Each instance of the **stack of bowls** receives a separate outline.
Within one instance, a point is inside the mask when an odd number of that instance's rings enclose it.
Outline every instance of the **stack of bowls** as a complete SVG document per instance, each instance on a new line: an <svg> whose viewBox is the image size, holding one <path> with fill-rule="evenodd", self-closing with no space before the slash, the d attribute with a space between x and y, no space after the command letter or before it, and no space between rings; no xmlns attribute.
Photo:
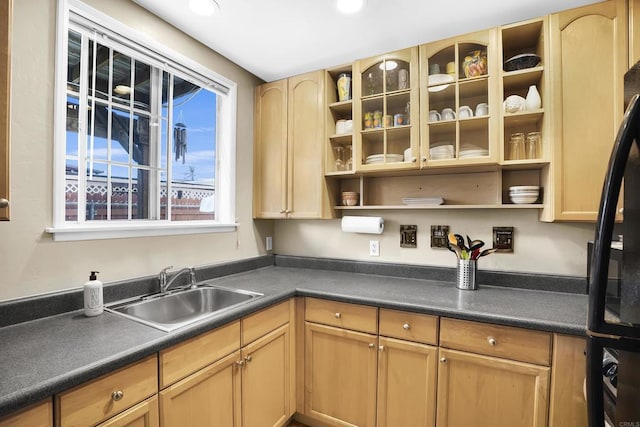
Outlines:
<svg viewBox="0 0 640 427"><path fill-rule="evenodd" d="M357 205L359 196L359 192L342 192L341 197L342 197L341 201L343 206L353 206Z"/></svg>
<svg viewBox="0 0 640 427"><path fill-rule="evenodd" d="M537 186L513 186L509 188L509 193L511 201L515 204L531 204L537 201L539 196L539 191L541 189Z"/></svg>

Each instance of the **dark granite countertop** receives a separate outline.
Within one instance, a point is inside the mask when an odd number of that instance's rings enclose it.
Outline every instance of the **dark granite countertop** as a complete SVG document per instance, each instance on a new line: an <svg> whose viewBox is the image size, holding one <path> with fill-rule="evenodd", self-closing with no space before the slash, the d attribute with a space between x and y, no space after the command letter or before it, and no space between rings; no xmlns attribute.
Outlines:
<svg viewBox="0 0 640 427"><path fill-rule="evenodd" d="M309 296L506 325L584 336L586 328L587 295L550 292L481 285L477 291L459 291L452 282L404 278L325 270L272 266L205 281L222 287L239 288L264 293L262 297L196 324L170 333L166 333L107 312L97 317L85 318L80 310L0 328L0 416L8 413L143 358L160 350L293 296Z"/></svg>

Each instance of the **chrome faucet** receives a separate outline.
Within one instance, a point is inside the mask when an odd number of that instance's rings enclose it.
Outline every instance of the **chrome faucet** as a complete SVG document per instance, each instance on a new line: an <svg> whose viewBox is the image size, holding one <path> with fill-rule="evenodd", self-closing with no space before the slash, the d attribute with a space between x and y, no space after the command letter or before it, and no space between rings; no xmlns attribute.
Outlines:
<svg viewBox="0 0 640 427"><path fill-rule="evenodd" d="M173 266L169 266L163 269L162 269L159 275L160 288L160 292L163 293L167 292L173 283L182 273L186 272L190 272L190 286L195 288L196 284L196 273L194 267L189 267L183 268L177 272L175 274L167 283L167 271L173 268Z"/></svg>

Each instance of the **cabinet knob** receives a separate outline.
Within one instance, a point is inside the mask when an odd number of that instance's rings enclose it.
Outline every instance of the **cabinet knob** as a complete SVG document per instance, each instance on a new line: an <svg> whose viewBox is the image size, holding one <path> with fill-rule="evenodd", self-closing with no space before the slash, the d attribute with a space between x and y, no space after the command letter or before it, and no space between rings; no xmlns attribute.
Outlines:
<svg viewBox="0 0 640 427"><path fill-rule="evenodd" d="M489 345L494 346L496 346L497 342L495 338L492 337L488 337L487 342L488 340Z"/></svg>
<svg viewBox="0 0 640 427"><path fill-rule="evenodd" d="M285 214L286 212L285 208L284 210L283 208L280 212L280 214Z"/></svg>
<svg viewBox="0 0 640 427"><path fill-rule="evenodd" d="M379 350L380 352L384 351L385 347L382 345L379 346Z"/></svg>
<svg viewBox="0 0 640 427"><path fill-rule="evenodd" d="M121 390L115 390L117 391L113 391L111 396L113 401L120 401L124 396L124 392Z"/></svg>
<svg viewBox="0 0 640 427"><path fill-rule="evenodd" d="M252 356L250 355L246 357L245 356L245 361L247 362L251 362L252 360Z"/></svg>
<svg viewBox="0 0 640 427"><path fill-rule="evenodd" d="M376 346L372 343L371 343L367 346L371 349L372 349Z"/></svg>
<svg viewBox="0 0 640 427"><path fill-rule="evenodd" d="M440 360L441 363L446 363L447 361L446 357L441 357Z"/></svg>
<svg viewBox="0 0 640 427"><path fill-rule="evenodd" d="M341 318L341 314L340 312L336 312L334 315L336 319L340 319Z"/></svg>
<svg viewBox="0 0 640 427"><path fill-rule="evenodd" d="M427 160L427 158L425 157L421 157L421 161L424 162L428 161Z"/></svg>
<svg viewBox="0 0 640 427"><path fill-rule="evenodd" d="M405 330L409 330L410 328L410 324L406 323L404 324L403 325L403 329Z"/></svg>
<svg viewBox="0 0 640 427"><path fill-rule="evenodd" d="M239 367L240 367L244 366L245 362L244 360L238 360L240 361L236 361L236 365Z"/></svg>
<svg viewBox="0 0 640 427"><path fill-rule="evenodd" d="M4 208L9 207L9 200L8 200L4 198L0 198L0 208Z"/></svg>

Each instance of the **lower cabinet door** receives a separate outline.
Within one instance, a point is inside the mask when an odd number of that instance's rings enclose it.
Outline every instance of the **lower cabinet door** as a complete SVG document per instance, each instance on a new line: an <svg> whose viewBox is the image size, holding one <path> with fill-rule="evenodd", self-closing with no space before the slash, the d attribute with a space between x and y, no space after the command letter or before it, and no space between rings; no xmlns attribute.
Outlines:
<svg viewBox="0 0 640 427"><path fill-rule="evenodd" d="M240 426L240 368L238 364L241 352L237 351L225 358L160 391L160 410L161 426L168 427L201 426L234 427Z"/></svg>
<svg viewBox="0 0 640 427"><path fill-rule="evenodd" d="M377 427L392 427L401 426L424 427L435 426L437 359L438 353L436 347L395 339L380 337L379 342L377 421Z"/></svg>
<svg viewBox="0 0 640 427"><path fill-rule="evenodd" d="M345 426L374 427L376 414L376 382L377 336L306 322L305 327L305 414L325 424L336 426Z"/></svg>
<svg viewBox="0 0 640 427"><path fill-rule="evenodd" d="M159 427L158 398L154 395L152 398L140 403L118 415L98 425L97 427Z"/></svg>
<svg viewBox="0 0 640 427"><path fill-rule="evenodd" d="M0 427L21 427L25 426L34 427L53 427L53 406L51 398L50 398L42 402L4 417L0 418Z"/></svg>
<svg viewBox="0 0 640 427"><path fill-rule="evenodd" d="M499 427L543 427L547 425L550 368L536 365L445 349L439 349L437 421L438 427L452 426Z"/></svg>
<svg viewBox="0 0 640 427"><path fill-rule="evenodd" d="M242 427L266 427L281 426L285 424L292 414L292 404L291 363L290 332L288 323L242 349L242 355L244 363L242 371Z"/></svg>

